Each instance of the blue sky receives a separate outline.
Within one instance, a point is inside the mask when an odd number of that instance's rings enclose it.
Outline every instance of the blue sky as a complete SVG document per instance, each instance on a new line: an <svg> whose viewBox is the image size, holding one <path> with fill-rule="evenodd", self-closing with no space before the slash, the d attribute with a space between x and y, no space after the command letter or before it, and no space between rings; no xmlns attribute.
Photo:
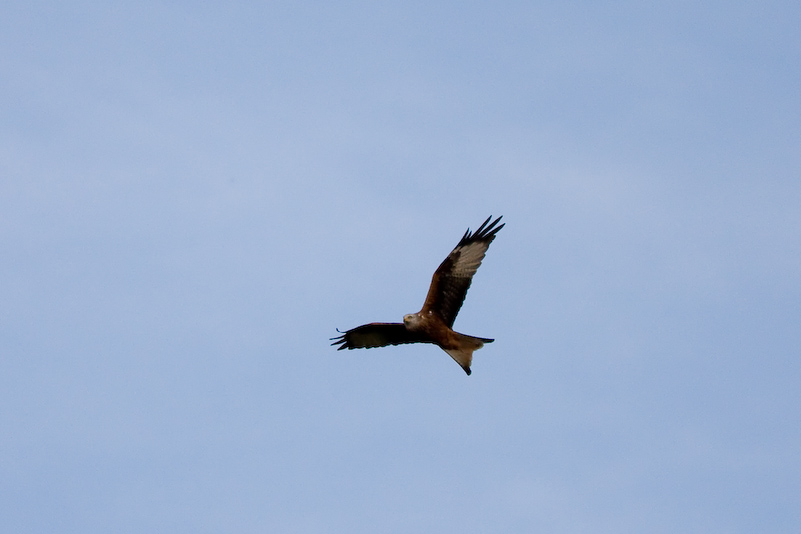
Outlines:
<svg viewBox="0 0 801 534"><path fill-rule="evenodd" d="M0 530L7 532L333 532L796 533L801 527L801 69L801 9L796 2L355 2L329 3L11 2L0 7L0 478ZM397 321L420 308L432 273L468 227L475 228L491 213L506 221L477 276L455 325L458 331L497 339L476 353L470 378L443 351L428 345L336 352L327 341L340 330L373 321Z"/></svg>

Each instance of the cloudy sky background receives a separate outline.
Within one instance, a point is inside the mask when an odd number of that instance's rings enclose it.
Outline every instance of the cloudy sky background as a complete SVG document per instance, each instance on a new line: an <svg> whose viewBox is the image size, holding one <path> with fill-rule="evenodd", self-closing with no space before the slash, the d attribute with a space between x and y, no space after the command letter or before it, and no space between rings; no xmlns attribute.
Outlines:
<svg viewBox="0 0 801 534"><path fill-rule="evenodd" d="M0 12L0 532L82 532L344 532L795 533L801 530L801 6L796 2L283 2L245 3L7 1ZM507 222L489 252L456 322L457 330L497 340L475 354L472 377L432 345L336 352L327 338L366 321L395 321L420 307L433 271L468 227L475 228L491 213Z"/></svg>

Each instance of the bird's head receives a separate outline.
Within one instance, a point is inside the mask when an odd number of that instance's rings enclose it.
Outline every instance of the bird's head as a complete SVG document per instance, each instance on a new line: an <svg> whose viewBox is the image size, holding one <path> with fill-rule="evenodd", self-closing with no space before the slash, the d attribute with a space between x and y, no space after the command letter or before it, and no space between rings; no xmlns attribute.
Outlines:
<svg viewBox="0 0 801 534"><path fill-rule="evenodd" d="M418 324L420 319L419 314L416 313L412 314L408 314L404 315L403 319L404 325L408 328L412 329Z"/></svg>

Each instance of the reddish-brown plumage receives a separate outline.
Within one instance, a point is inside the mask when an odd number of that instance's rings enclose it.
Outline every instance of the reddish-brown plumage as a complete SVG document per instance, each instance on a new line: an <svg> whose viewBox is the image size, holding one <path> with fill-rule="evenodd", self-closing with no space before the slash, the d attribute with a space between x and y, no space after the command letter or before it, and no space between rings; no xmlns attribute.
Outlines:
<svg viewBox="0 0 801 534"><path fill-rule="evenodd" d="M454 331L452 326L465 298L473 277L497 233L505 224L499 224L501 216L491 222L491 216L473 233L468 229L457 245L435 272L422 309L418 313L405 315L403 323L371 323L351 329L332 339L332 345L339 345L338 350L360 348L369 348L407 343L435 343L447 352L469 375L473 351L494 340L464 335Z"/></svg>

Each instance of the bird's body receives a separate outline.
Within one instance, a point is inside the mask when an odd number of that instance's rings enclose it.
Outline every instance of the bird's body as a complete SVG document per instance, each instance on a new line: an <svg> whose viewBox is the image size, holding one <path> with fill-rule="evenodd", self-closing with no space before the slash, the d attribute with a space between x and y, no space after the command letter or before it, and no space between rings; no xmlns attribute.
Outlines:
<svg viewBox="0 0 801 534"><path fill-rule="evenodd" d="M475 337L456 332L431 310L427 310L404 316L404 325L408 332L418 332L435 343L446 352L469 374L473 351L482 347L486 343L492 343L493 339Z"/></svg>
<svg viewBox="0 0 801 534"><path fill-rule="evenodd" d="M360 348L369 348L408 343L433 343L438 345L454 359L469 376L473 352L494 340L461 334L451 329L471 283L473 276L480 265L490 244L504 224L499 224L500 216L490 224L491 216L474 233L467 231L454 249L435 272L423 307L418 313L404 315L403 323L370 323L347 331L333 339L332 345L339 345L338 350Z"/></svg>

